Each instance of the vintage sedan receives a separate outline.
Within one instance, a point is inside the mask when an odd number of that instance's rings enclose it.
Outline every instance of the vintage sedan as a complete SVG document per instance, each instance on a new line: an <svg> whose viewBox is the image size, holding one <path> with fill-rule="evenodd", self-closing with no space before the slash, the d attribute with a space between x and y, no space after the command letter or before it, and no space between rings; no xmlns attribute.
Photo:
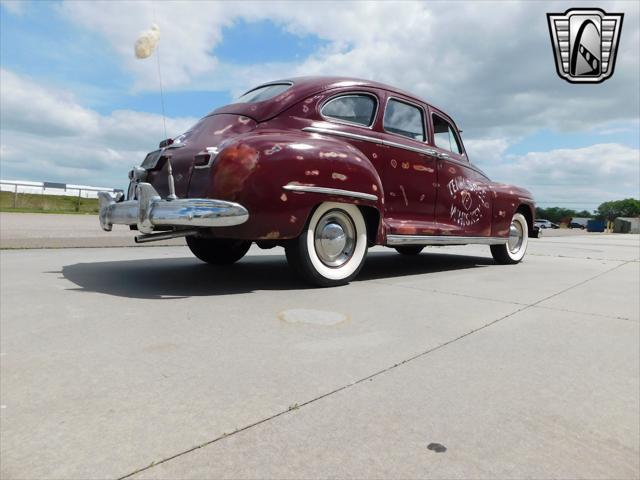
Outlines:
<svg viewBox="0 0 640 480"><path fill-rule="evenodd" d="M262 84L241 96L235 103L216 109L182 135L164 141L129 173L130 181L127 196L100 193L100 222L104 230L111 230L113 224L125 224L140 232L135 241L144 242L182 236L195 256L213 265L230 264L242 258L254 241L261 248L284 246L288 262L305 280L322 287L349 283L361 270L369 246L380 245L394 248L402 255L418 255L426 245L488 244L496 263L511 264L521 262L534 229L535 202L528 190L491 181L467 156L457 125L446 113L411 94L383 84L359 79L326 77L302 77Z"/></svg>

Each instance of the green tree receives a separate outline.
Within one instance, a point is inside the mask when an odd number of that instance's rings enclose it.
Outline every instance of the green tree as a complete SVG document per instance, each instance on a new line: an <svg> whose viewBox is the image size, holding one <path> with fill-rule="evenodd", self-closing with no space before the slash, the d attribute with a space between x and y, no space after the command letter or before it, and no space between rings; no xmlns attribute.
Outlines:
<svg viewBox="0 0 640 480"><path fill-rule="evenodd" d="M640 216L640 200L629 198L622 200L605 202L600 205L597 210L597 216L600 218L611 221L618 217L635 217Z"/></svg>
<svg viewBox="0 0 640 480"><path fill-rule="evenodd" d="M577 217L586 218L593 218L594 215L588 211L587 210L583 210L578 212L577 212L575 216Z"/></svg>

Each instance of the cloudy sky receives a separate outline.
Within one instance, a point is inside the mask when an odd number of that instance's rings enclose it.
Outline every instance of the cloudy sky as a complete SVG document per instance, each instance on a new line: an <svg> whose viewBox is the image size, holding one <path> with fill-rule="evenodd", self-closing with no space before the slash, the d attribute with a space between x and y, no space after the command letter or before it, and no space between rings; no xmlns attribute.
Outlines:
<svg viewBox="0 0 640 480"><path fill-rule="evenodd" d="M459 124L471 160L496 180L516 183L532 190L541 206L557 205L592 209L605 200L640 196L640 2L459 2L271 2L69 1L0 1L0 175L3 179L65 182L123 188L127 172L164 138L156 57L138 61L133 54L134 39L154 22L161 26L160 65L164 89L167 135L176 136L212 109L229 102L241 92L264 81L310 74L355 76L385 82L412 92L451 114ZM600 85L572 85L557 77L545 15L578 6L625 13L615 75Z"/></svg>

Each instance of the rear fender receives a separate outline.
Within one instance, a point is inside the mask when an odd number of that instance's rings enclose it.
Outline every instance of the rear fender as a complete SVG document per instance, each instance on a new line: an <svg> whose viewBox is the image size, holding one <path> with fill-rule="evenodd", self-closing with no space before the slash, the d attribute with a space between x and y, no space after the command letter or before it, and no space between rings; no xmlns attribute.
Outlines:
<svg viewBox="0 0 640 480"><path fill-rule="evenodd" d="M302 231L311 213L319 204L329 201L348 203L374 208L379 212L383 211L383 193L381 180L373 165L363 153L351 145L340 140L302 132L273 131L255 132L226 145L218 155L210 170L194 172L191 183L193 187L188 194L192 197L201 196L237 202L249 210L249 219L245 224L230 228L216 229L215 235L256 240L261 239L287 239L297 237ZM383 233L379 227L376 241L382 241Z"/></svg>

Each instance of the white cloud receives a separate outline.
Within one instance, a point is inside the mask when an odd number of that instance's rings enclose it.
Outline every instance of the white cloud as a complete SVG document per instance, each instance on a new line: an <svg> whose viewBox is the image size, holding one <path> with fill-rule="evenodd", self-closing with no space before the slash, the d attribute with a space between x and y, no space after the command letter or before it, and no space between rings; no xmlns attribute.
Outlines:
<svg viewBox="0 0 640 480"><path fill-rule="evenodd" d="M136 88L154 90L159 86L154 62L135 60L131 51L137 33L156 21L162 30L161 62L165 86L170 89L190 88L239 91L265 80L298 75L333 74L354 76L380 80L413 92L445 109L460 123L468 138L520 136L544 127L560 130L582 130L616 121L626 121L637 117L640 106L640 36L638 4L634 2L608 3L605 10L626 12L615 75L605 83L597 85L570 85L556 76L545 13L564 10L563 4L541 2L356 2L156 2L155 13L151 3L128 2L126 16L121 15L122 2L69 2L62 5L62 12L78 24L103 34L136 77ZM215 49L222 39L223 28L238 19L247 21L270 20L299 35L314 35L330 43L303 60L277 64L262 62L247 66L221 64L215 56Z"/></svg>
<svg viewBox="0 0 640 480"><path fill-rule="evenodd" d="M0 0L0 7L4 8L9 12L15 15L21 15L25 12L27 5L27 0Z"/></svg>
<svg viewBox="0 0 640 480"><path fill-rule="evenodd" d="M2 68L0 72L0 134L1 174L3 178L46 180L56 180L108 186L122 186L126 181L126 172L132 166L140 163L144 157L164 136L162 117L158 115L125 110L115 111L108 115L102 115L79 104L69 92L53 89ZM175 136L183 132L195 122L196 118L167 118L167 135Z"/></svg>
<svg viewBox="0 0 640 480"><path fill-rule="evenodd" d="M623 145L612 143L603 143L575 149L557 149L549 151L531 152L524 155L514 155L504 156L500 162L479 165L495 180L516 184L529 189L543 206L563 205L580 209L584 208L591 209L605 201L633 197L640 198L640 150Z"/></svg>

